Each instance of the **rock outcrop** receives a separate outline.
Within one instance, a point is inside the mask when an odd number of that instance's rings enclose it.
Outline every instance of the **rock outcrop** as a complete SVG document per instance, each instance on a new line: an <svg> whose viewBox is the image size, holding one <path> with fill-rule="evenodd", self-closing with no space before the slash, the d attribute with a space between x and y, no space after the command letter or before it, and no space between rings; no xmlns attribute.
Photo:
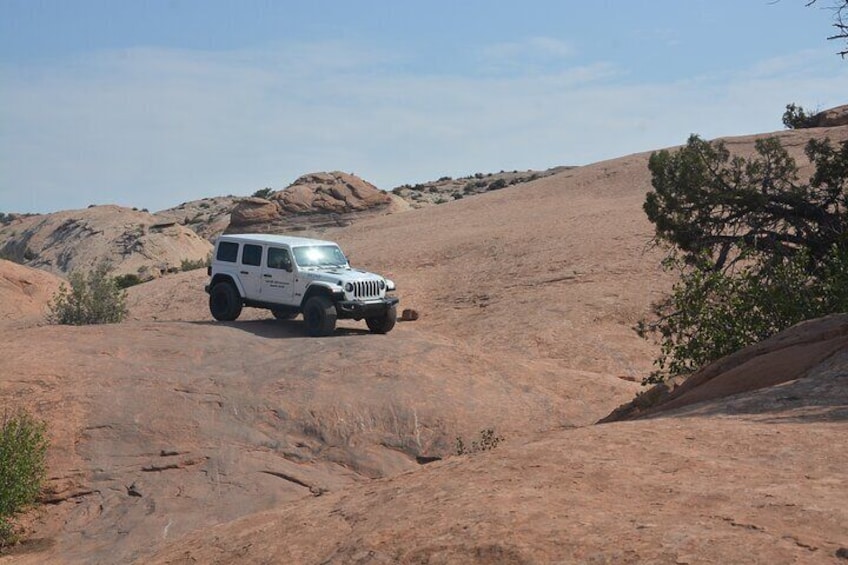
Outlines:
<svg viewBox="0 0 848 565"><path fill-rule="evenodd" d="M356 176L340 172L306 174L284 190L273 193L267 198L252 197L241 200L232 212L227 232L300 232L305 231L320 232L327 228L347 226L360 218L394 212L407 207L401 200Z"/></svg>
<svg viewBox="0 0 848 565"><path fill-rule="evenodd" d="M710 364L687 378L676 378L669 382L658 384L640 394L632 401L621 406L600 422L608 422L632 419L669 411L691 405L776 386L811 374L813 368L823 366L836 354L848 350L848 314L837 314L823 318L803 322L762 342L748 347Z"/></svg>
<svg viewBox="0 0 848 565"><path fill-rule="evenodd" d="M231 212L242 198L234 196L219 196L186 202L172 208L156 212L154 215L159 223L167 223L172 222L187 227L205 239L211 242L226 229L229 224Z"/></svg>
<svg viewBox="0 0 848 565"><path fill-rule="evenodd" d="M812 126L810 127L832 127L848 125L848 105L843 105L822 111L814 115L811 120Z"/></svg>
<svg viewBox="0 0 848 565"><path fill-rule="evenodd" d="M417 209L445 203L502 189L511 186L529 183L575 168L568 166L560 166L545 170L509 171L501 171L497 173L477 173L469 176L454 178L447 176L435 180L413 185L407 184L392 189L391 193L405 200L411 208Z"/></svg>
<svg viewBox="0 0 848 565"><path fill-rule="evenodd" d="M135 274L144 279L155 278L167 272L180 270L183 261L200 262L206 260L212 248L211 244L193 231L172 221L161 221L149 213L111 205L18 218L0 228L0 253L19 262L60 275L76 270L88 270L103 261L108 262L116 275Z"/></svg>
<svg viewBox="0 0 848 565"><path fill-rule="evenodd" d="M49 303L53 296L59 289L62 282L61 278L46 272L28 267L9 261L0 259L0 320L23 325L27 323L42 321L46 315Z"/></svg>

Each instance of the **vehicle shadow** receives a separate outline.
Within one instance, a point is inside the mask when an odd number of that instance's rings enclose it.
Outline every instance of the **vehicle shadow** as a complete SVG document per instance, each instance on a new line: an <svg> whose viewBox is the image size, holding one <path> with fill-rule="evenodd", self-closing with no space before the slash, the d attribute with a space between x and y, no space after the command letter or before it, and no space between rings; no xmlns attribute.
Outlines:
<svg viewBox="0 0 848 565"><path fill-rule="evenodd" d="M310 337L302 320L279 320L265 319L224 322L212 320L194 321L188 322L196 325L229 327L251 333L259 337L280 339L293 338L303 338ZM355 335L363 335L370 334L369 330L361 328L353 328L341 326L335 329L334 333L322 339Z"/></svg>

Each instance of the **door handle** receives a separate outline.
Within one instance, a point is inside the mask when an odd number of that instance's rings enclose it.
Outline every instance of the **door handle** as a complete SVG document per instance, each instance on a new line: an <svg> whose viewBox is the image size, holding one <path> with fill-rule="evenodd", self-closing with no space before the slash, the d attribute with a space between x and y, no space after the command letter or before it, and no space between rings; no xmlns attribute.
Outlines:
<svg viewBox="0 0 848 565"><path fill-rule="evenodd" d="M250 273L246 271L240 271L240 274L244 275L248 275Z"/></svg>
<svg viewBox="0 0 848 565"><path fill-rule="evenodd" d="M272 275L268 274L264 274L263 277L266 278L272 278Z"/></svg>

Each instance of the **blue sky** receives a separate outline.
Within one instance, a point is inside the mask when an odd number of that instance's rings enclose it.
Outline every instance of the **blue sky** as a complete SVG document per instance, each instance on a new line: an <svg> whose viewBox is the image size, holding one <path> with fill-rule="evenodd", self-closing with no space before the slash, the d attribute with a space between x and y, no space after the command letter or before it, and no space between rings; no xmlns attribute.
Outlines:
<svg viewBox="0 0 848 565"><path fill-rule="evenodd" d="M158 210L206 196L247 195L267 186L279 190L307 172L337 170L354 173L384 189L445 176L582 164L682 143L691 132L710 138L780 130L783 107L791 101L813 110L848 103L848 62L834 54L842 46L825 39L832 30L832 13L799 0L648 0L399 1L139 0L0 0L0 212L47 212L103 203Z"/></svg>

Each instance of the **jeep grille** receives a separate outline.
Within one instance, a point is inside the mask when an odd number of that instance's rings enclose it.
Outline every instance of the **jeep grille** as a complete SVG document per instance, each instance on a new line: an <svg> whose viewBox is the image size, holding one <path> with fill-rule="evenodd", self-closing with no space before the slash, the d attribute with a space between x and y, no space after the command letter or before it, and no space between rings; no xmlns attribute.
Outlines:
<svg viewBox="0 0 848 565"><path fill-rule="evenodd" d="M357 281L353 283L353 294L356 299L369 299L380 298L379 280L367 280L365 281Z"/></svg>

